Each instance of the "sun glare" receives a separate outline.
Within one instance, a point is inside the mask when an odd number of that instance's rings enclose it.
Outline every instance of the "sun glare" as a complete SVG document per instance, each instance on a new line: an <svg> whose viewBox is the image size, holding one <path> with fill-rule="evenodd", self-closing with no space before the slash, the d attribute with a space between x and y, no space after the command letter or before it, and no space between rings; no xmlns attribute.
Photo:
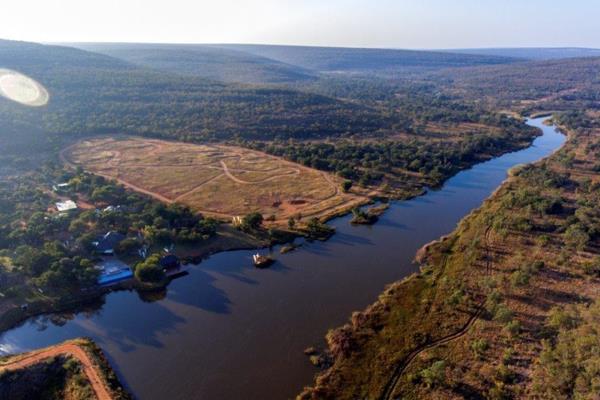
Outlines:
<svg viewBox="0 0 600 400"><path fill-rule="evenodd" d="M47 105L49 99L49 95L46 89L41 84L30 78L18 72L6 69L0 69L0 95L6 98L24 105L36 107Z"/></svg>

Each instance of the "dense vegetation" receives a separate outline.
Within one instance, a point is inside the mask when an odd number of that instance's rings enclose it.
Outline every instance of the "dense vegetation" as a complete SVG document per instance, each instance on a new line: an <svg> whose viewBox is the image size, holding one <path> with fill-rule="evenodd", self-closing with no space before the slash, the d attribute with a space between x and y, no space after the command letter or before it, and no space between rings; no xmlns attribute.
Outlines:
<svg viewBox="0 0 600 400"><path fill-rule="evenodd" d="M125 257L138 257L137 250L143 247L149 249L176 244L199 243L215 235L217 224L215 220L203 218L182 205L166 205L131 192L103 178L81 172L74 173L66 171L54 164L49 164L35 172L3 180L0 192L0 252L2 268L0 274L8 282L34 285L58 296L71 294L81 288L95 286L98 272L94 267L95 249L93 243L101 236L110 231L122 233L128 237L115 249ZM80 209L62 213L54 212L54 202L70 198L79 203ZM19 285L3 285L3 292L6 297L20 296ZM67 182L69 187L56 193L51 190L53 184Z"/></svg>
<svg viewBox="0 0 600 400"><path fill-rule="evenodd" d="M485 68L468 68L441 72L432 77L452 95L468 100L474 100L484 103L493 108L508 107L524 112L537 111L555 111L593 109L600 105L598 73L600 66L600 57L583 58L542 61L516 64L508 66L493 66Z"/></svg>
<svg viewBox="0 0 600 400"><path fill-rule="evenodd" d="M77 400L96 398L93 390L83 372L83 366L74 358L60 355L25 369L15 371L5 372L0 375L0 399L6 399L23 400L36 398L40 399L57 400L67 398Z"/></svg>
<svg viewBox="0 0 600 400"><path fill-rule="evenodd" d="M171 74L144 68L107 56L70 48L3 41L0 45L0 61L6 66L29 74L47 87L51 95L50 105L43 109L25 110L0 98L0 117L14 127L5 127L0 137L14 140L10 132L30 130L40 132L39 136L120 133L139 134L190 141L227 140L262 149L266 140L270 152L323 170L335 172L364 185L387 183L393 186L419 187L438 184L458 170L486 157L519 147L531 139L533 133L523 125L497 114L441 94L430 84L408 83L402 80L359 77L324 77L288 87L249 87L206 80L195 76ZM386 54L383 59L402 60L411 63L434 62L440 65L452 65L458 59L468 63L493 62L476 56L463 58L446 54L411 52ZM139 47L117 46L116 50L124 57L136 57ZM187 53L179 48L159 47L150 50L174 52L185 58ZM353 59L363 53L357 50L351 52ZM331 142L306 143L306 139ZM391 171L386 179L382 179L384 171ZM415 178L411 173L422 174Z"/></svg>
<svg viewBox="0 0 600 400"><path fill-rule="evenodd" d="M522 122L503 116L498 122L502 129L501 133L494 135L476 132L472 134L464 133L462 140L452 141L428 142L424 140L415 139L400 141L395 140L365 141L346 141L309 143L305 142L269 143L251 143L247 145L317 169L333 172L345 178L355 181L365 186L386 183L392 186L399 186L411 180L417 185L424 182L429 185L437 186L461 169L468 167L492 155L497 155L524 145L536 133L532 130L523 129ZM421 181L415 178L411 173L419 174Z"/></svg>
<svg viewBox="0 0 600 400"><path fill-rule="evenodd" d="M27 123L41 120L44 131L63 134L118 133L142 134L189 140L230 139L239 136L258 139L318 137L373 133L390 126L394 119L370 108L337 100L328 97L281 88L252 88L144 69L110 57L70 48L0 41L0 65L28 74L43 84L50 91L51 103L43 109L24 110L22 106L19 113L13 115L14 105L0 98L0 114L3 120L15 119Z"/></svg>

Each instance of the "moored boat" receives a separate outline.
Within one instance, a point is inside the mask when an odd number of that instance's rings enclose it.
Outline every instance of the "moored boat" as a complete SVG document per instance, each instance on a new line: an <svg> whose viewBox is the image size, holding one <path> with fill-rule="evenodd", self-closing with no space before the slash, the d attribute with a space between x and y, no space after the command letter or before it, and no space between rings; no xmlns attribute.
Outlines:
<svg viewBox="0 0 600 400"><path fill-rule="evenodd" d="M261 255L258 253L253 255L253 262L255 267L260 268L265 268L271 265L274 261L273 257Z"/></svg>

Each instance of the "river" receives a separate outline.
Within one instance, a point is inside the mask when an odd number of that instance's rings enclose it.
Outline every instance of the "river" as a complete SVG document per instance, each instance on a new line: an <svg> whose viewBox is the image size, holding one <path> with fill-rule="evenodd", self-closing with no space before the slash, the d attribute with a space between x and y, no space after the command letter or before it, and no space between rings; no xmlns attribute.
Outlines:
<svg viewBox="0 0 600 400"><path fill-rule="evenodd" d="M398 280L418 270L412 260L417 249L426 243L452 231L458 222L497 188L514 165L539 160L561 146L566 138L552 127L543 125L543 117L527 121L530 125L541 128L544 134L536 139L531 147L481 163L454 176L441 188L409 201L394 202L375 226L351 226L348 216L331 221L337 232L328 242L305 243L299 250L280 256L276 247L277 261L270 269L261 270L251 267L251 251L236 251L217 254L191 268L189 275L172 281L164 298L151 301L139 297L135 292L121 291L107 295L104 304L93 311L79 313L58 321L52 321L47 317L36 318L0 336L0 351L14 353L50 345L73 337L89 336L102 347L124 383L138 399L289 399L311 382L316 371L302 351L310 345L323 346L327 330L345 323L353 310L361 310L374 301L387 284Z"/></svg>

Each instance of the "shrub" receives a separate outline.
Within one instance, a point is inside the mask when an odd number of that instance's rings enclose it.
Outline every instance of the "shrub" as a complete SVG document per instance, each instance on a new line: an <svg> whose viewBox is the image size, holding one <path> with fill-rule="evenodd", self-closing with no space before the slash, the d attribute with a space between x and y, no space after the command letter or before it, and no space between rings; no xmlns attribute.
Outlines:
<svg viewBox="0 0 600 400"><path fill-rule="evenodd" d="M485 351L487 351L489 347L489 344L487 340L482 338L483 339L478 339L472 342L471 347L471 348L476 356L481 357L484 355Z"/></svg>
<svg viewBox="0 0 600 400"><path fill-rule="evenodd" d="M496 289L488 294L485 304L486 311L491 315L495 315L498 306L501 300L501 295Z"/></svg>
<svg viewBox="0 0 600 400"><path fill-rule="evenodd" d="M294 217L290 217L288 220L288 228L290 229L294 229L296 224L296 221Z"/></svg>
<svg viewBox="0 0 600 400"><path fill-rule="evenodd" d="M513 314L512 310L511 310L504 304L499 304L496 308L494 315L494 320L495 320L501 323L505 324L512 320Z"/></svg>
<svg viewBox="0 0 600 400"><path fill-rule="evenodd" d="M498 382L503 382L501 383L508 384L513 383L516 377L516 375L513 370L509 367L503 364L499 365L499 366L496 371L495 378Z"/></svg>
<svg viewBox="0 0 600 400"><path fill-rule="evenodd" d="M512 337L514 337L518 336L521 331L521 324L518 320L514 319L510 321L504 326L504 330Z"/></svg>
<svg viewBox="0 0 600 400"><path fill-rule="evenodd" d="M423 381L428 388L430 388L444 385L446 378L446 364L444 360L440 360L434 362L431 366L421 371L420 375Z"/></svg>
<svg viewBox="0 0 600 400"><path fill-rule="evenodd" d="M592 276L600 276L600 257L596 257L594 260L587 262L583 263L582 268L585 274Z"/></svg>
<svg viewBox="0 0 600 400"><path fill-rule="evenodd" d="M511 278L511 284L515 287L519 287L527 285L529 283L531 276L529 272L519 269L521 270L514 271L511 275L510 280Z"/></svg>
<svg viewBox="0 0 600 400"><path fill-rule="evenodd" d="M568 246L572 247L578 250L583 250L591 239L589 235L584 228L584 227L577 223L569 226L566 230L564 234L564 238L565 242Z"/></svg>
<svg viewBox="0 0 600 400"><path fill-rule="evenodd" d="M342 184L342 189L344 192L348 192L351 189L352 185L352 181L350 180L344 180Z"/></svg>
<svg viewBox="0 0 600 400"><path fill-rule="evenodd" d="M464 298L464 294L463 290L459 289L457 289L449 298L447 303L453 306L456 306L462 303Z"/></svg>
<svg viewBox="0 0 600 400"><path fill-rule="evenodd" d="M512 362L514 357L515 351L513 348L506 348L503 353L502 360L503 364L507 365L511 363Z"/></svg>
<svg viewBox="0 0 600 400"><path fill-rule="evenodd" d="M245 231L251 230L254 229L258 229L262 224L264 219L263 218L262 214L261 214L257 212L252 212L254 213L250 213L243 217L241 225L241 229Z"/></svg>

